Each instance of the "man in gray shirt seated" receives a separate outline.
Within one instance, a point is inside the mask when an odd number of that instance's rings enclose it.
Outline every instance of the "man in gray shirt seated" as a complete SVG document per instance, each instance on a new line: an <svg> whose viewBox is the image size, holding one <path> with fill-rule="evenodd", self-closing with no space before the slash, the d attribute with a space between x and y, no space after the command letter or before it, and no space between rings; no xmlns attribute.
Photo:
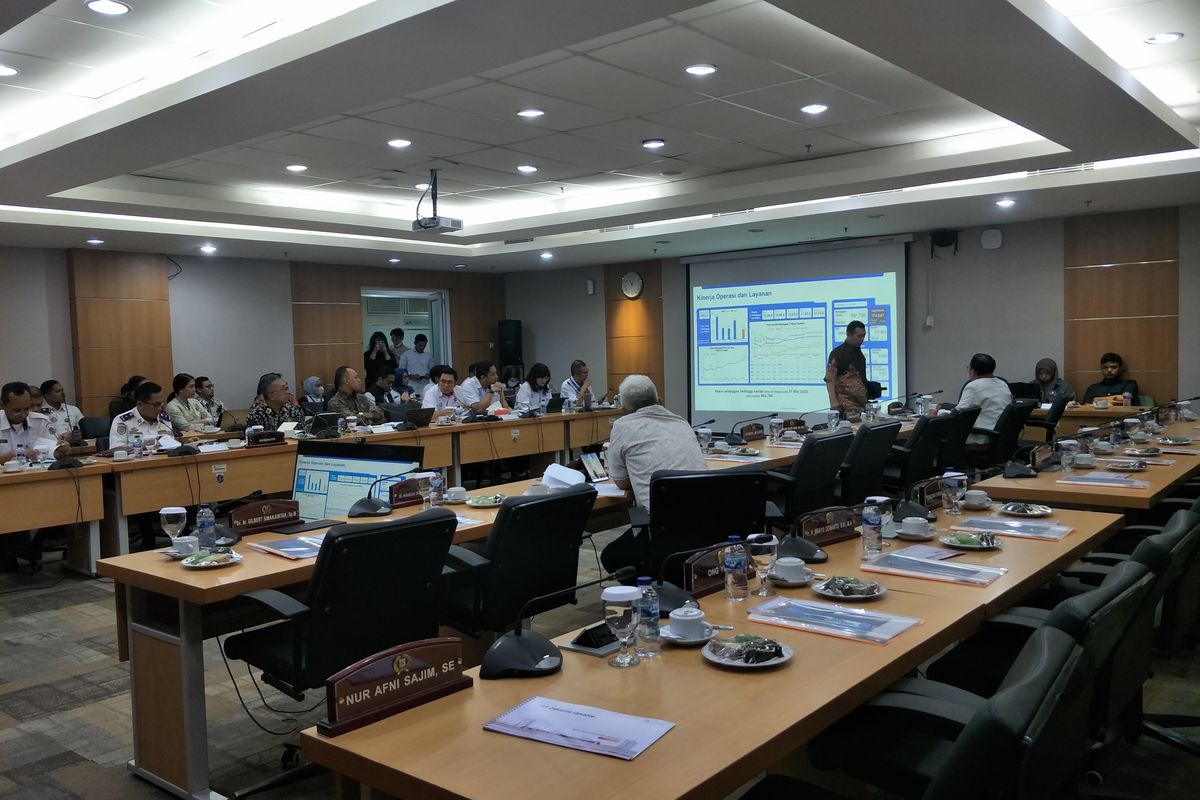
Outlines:
<svg viewBox="0 0 1200 800"><path fill-rule="evenodd" d="M369 395L363 394L364 384L357 371L348 366L339 366L335 372L336 393L328 400L327 411L338 413L342 416L357 415L363 424L382 424L385 420L385 413L377 407Z"/></svg>
<svg viewBox="0 0 1200 800"><path fill-rule="evenodd" d="M644 375L630 375L620 383L619 395L626 414L615 421L610 436L608 471L614 483L625 490L632 489L638 505L649 510L650 478L655 471L667 469L700 470L705 468L705 462L694 432L687 421L660 405L658 392L652 380ZM631 528L604 548L601 558L606 570L613 571L627 565L639 566L644 562L645 544Z"/></svg>

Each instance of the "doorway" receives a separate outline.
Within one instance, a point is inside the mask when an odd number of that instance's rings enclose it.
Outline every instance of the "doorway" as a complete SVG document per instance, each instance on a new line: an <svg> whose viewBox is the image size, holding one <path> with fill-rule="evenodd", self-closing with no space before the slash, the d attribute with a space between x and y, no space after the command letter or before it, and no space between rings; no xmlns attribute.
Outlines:
<svg viewBox="0 0 1200 800"><path fill-rule="evenodd" d="M363 287L361 291L363 315L363 349L365 350L372 334L381 330L390 339L390 331L396 327L404 331L404 344L411 348L417 334L424 334L428 340L427 351L432 354L432 363L453 364L446 292L442 290L418 290Z"/></svg>

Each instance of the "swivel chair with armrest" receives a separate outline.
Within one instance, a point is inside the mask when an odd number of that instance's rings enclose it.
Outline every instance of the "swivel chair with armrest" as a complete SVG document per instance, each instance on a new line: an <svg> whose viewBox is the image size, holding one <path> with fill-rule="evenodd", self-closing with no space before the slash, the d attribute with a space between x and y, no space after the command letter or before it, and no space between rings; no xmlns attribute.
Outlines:
<svg viewBox="0 0 1200 800"><path fill-rule="evenodd" d="M272 588L241 594L241 598L260 604L282 621L232 635L223 642L226 655L261 669L264 682L296 700L303 700L306 690L321 688L330 676L366 657L396 645L438 635L442 569L457 525L455 513L439 507L407 518L363 524L342 524L332 527L324 537L303 601ZM307 763L233 795L240 798L303 780L324 770Z"/></svg>
<svg viewBox="0 0 1200 800"><path fill-rule="evenodd" d="M838 502L844 505L854 505L862 502L866 497L880 494L882 490L883 468L887 457L896 441L902 426L898 421L863 423L855 434L838 473L837 488L835 492Z"/></svg>
<svg viewBox="0 0 1200 800"><path fill-rule="evenodd" d="M807 512L834 505L836 482L855 437L849 430L834 432L810 433L802 445L788 473L768 471L769 489L773 507L768 509L768 520L773 527L789 529L797 517Z"/></svg>
<svg viewBox="0 0 1200 800"><path fill-rule="evenodd" d="M965 443L978 418L981 411L980 406L968 406L961 409L955 409L950 413L954 421L938 449L935 464L935 474L940 474L951 468L961 470L965 465Z"/></svg>
<svg viewBox="0 0 1200 800"><path fill-rule="evenodd" d="M899 493L902 489L917 481L932 477L936 472L935 462L941 444L949 434L955 420L951 414L918 418L914 428L904 442L893 446L885 464L882 482L889 492Z"/></svg>
<svg viewBox="0 0 1200 800"><path fill-rule="evenodd" d="M966 462L972 467L986 467L1004 463L1013 456L1018 447L1020 434L1033 411L1037 406L1036 402L1023 400L1007 405L998 418L994 429L977 427L971 430L972 435L980 435L987 439L987 447L975 449L968 447L966 453Z"/></svg>
<svg viewBox="0 0 1200 800"><path fill-rule="evenodd" d="M1055 399L1043 417L1039 418L1031 416L1025 421L1025 426L1037 428L1044 430L1044 442L1048 443L1054 440L1058 425L1064 414L1067 406L1072 398L1064 396Z"/></svg>

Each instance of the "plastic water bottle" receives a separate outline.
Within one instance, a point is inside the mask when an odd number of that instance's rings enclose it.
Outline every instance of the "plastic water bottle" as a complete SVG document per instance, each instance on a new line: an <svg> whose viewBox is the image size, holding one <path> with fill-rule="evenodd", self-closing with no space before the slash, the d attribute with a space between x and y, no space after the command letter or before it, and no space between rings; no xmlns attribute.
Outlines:
<svg viewBox="0 0 1200 800"><path fill-rule="evenodd" d="M639 620L637 632L636 654L642 658L656 657L659 653L661 645L660 632L660 604L658 596L652 585L652 579L647 576L638 577L638 585L642 594L639 606Z"/></svg>
<svg viewBox="0 0 1200 800"><path fill-rule="evenodd" d="M747 553L741 542L741 536L732 535L728 537L729 544L723 549L723 568L725 573L726 593L727 600L744 601L748 596L748 582L746 574L747 563Z"/></svg>
<svg viewBox="0 0 1200 800"><path fill-rule="evenodd" d="M337 428L339 435L343 435L347 432L348 426L346 417L339 417L337 424Z"/></svg>
<svg viewBox="0 0 1200 800"><path fill-rule="evenodd" d="M133 458L139 458L143 456L144 452L144 445L143 438L140 433L135 432L130 441L131 454Z"/></svg>
<svg viewBox="0 0 1200 800"><path fill-rule="evenodd" d="M882 554L882 527L883 523L881 507L877 505L866 505L862 512L862 528L863 560L868 560Z"/></svg>
<svg viewBox="0 0 1200 800"><path fill-rule="evenodd" d="M439 468L434 470L430 478L431 496L431 504L436 506L442 504L443 500L443 492L444 480L442 470Z"/></svg>
<svg viewBox="0 0 1200 800"><path fill-rule="evenodd" d="M913 402L915 416L924 416L925 412L925 400L923 395L918 395Z"/></svg>
<svg viewBox="0 0 1200 800"><path fill-rule="evenodd" d="M1131 407L1134 403L1133 393L1127 391L1123 393L1124 403L1125 407Z"/></svg>
<svg viewBox="0 0 1200 800"><path fill-rule="evenodd" d="M28 459L26 453L26 448L24 444L18 443L15 448L15 454L12 462L22 469L28 466Z"/></svg>
<svg viewBox="0 0 1200 800"><path fill-rule="evenodd" d="M215 525L215 516L209 504L201 504L197 512L196 525L198 542L200 550L211 550L215 545L216 538Z"/></svg>

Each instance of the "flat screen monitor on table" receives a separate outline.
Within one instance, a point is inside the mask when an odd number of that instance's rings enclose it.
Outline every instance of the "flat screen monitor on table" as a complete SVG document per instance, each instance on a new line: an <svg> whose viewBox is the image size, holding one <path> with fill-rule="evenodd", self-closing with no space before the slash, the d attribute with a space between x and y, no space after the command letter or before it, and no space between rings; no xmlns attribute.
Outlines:
<svg viewBox="0 0 1200 800"><path fill-rule="evenodd" d="M293 499L299 501L299 510L302 520L311 521L346 514L353 503L366 496L372 485L378 480L373 496L386 497L391 484L398 482L401 478L387 479L395 474L420 470L424 447L381 444L357 444L323 441L301 440L298 444L297 460L293 486Z"/></svg>

